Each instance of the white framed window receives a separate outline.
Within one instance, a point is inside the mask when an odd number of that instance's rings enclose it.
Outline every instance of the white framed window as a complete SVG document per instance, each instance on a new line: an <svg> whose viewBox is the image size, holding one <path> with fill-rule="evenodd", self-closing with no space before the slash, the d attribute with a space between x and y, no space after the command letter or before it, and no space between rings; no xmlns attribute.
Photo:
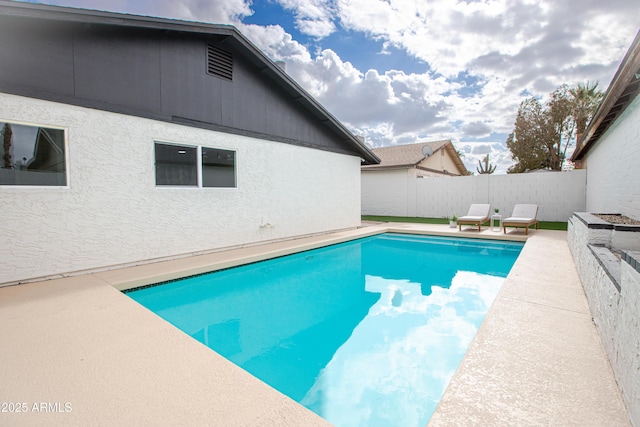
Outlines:
<svg viewBox="0 0 640 427"><path fill-rule="evenodd" d="M236 187L236 178L235 163L236 157L234 151L214 148L201 147L201 165L202 187Z"/></svg>
<svg viewBox="0 0 640 427"><path fill-rule="evenodd" d="M208 147L194 146L160 142L156 141L154 145L155 155L155 174L157 186L208 187L236 187L236 151Z"/></svg>
<svg viewBox="0 0 640 427"><path fill-rule="evenodd" d="M155 142L155 173L157 186L198 186L197 147L162 143Z"/></svg>
<svg viewBox="0 0 640 427"><path fill-rule="evenodd" d="M68 186L66 130L61 128L5 121L0 121L0 186L52 186L63 187Z"/></svg>

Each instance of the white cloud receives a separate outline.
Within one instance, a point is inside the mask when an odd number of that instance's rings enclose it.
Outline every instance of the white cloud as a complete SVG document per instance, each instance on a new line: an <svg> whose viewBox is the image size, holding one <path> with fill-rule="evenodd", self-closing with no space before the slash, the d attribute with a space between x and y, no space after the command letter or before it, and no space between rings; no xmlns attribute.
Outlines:
<svg viewBox="0 0 640 427"><path fill-rule="evenodd" d="M300 65L313 62L311 55L307 48L294 40L290 34L286 33L282 27L276 25L266 26L238 24L238 29L247 37L252 41L269 57L274 60L284 60L288 63ZM311 92L309 88L306 89Z"/></svg>
<svg viewBox="0 0 640 427"><path fill-rule="evenodd" d="M495 165L496 169L494 173L500 174L504 174L509 167L513 164L511 157L511 153L508 151L504 142L462 142L455 144L456 148L461 151L464 155L462 159L467 169L477 175L479 166L478 162L483 160L486 155L489 154L489 161L490 165Z"/></svg>
<svg viewBox="0 0 640 427"><path fill-rule="evenodd" d="M470 137L480 138L489 136L492 129L491 126L484 122L477 121L475 122L471 122L467 123L460 128L464 133L466 135Z"/></svg>
<svg viewBox="0 0 640 427"><path fill-rule="evenodd" d="M349 340L338 349L329 363L320 372L315 383L302 402L320 413L325 418L337 425L418 425L425 422L431 414L474 336L480 324L505 279L459 270L453 277L449 288L434 286L429 296L421 295L421 283L370 276L365 277L365 289L369 292L381 293L381 297L353 331ZM374 400L377 404L373 407L365 403ZM427 359L430 363L419 363Z"/></svg>
<svg viewBox="0 0 640 427"><path fill-rule="evenodd" d="M334 11L331 6L330 2L319 0L280 0L279 2L283 8L293 11L296 22L296 26L301 33L314 37L322 38L327 36L334 32L336 28L333 22Z"/></svg>
<svg viewBox="0 0 640 427"><path fill-rule="evenodd" d="M48 0L41 3L90 9L169 18L206 22L210 22L227 24L239 22L241 17L251 15L251 10L248 3L244 0L124 0Z"/></svg>
<svg viewBox="0 0 640 427"><path fill-rule="evenodd" d="M367 135L375 146L442 137L459 141L499 134L504 138L511 131L519 103L527 95L546 95L560 84L599 80L604 90L635 33L640 15L632 0L614 0L615 7L607 7L594 0L578 8L566 2L507 0L460 2L441 0L426 2L408 2L401 0L337 0L333 2L314 1L308 8L303 1L282 0L281 4L295 11L299 19L315 19L339 25L344 29L361 32L381 42L383 54L391 45L429 64L433 72L418 75L401 72L357 70L349 61L328 50L323 50L307 62L298 62L289 72L339 118L360 134ZM499 170L504 171L511 161L502 140L494 143L496 150L493 157L500 162ZM464 94L457 91L465 84L457 78L463 72L478 80L477 88ZM336 13L333 21L326 13Z"/></svg>
<svg viewBox="0 0 640 427"><path fill-rule="evenodd" d="M342 24L347 28L363 32L386 41L429 63L433 70L450 77L456 75L472 59L495 48L495 33L501 29L501 15L506 7L500 2L476 2L470 3L442 0L409 3L399 0L380 1L358 0L339 0L336 8L340 14ZM508 38L514 43L514 38Z"/></svg>
<svg viewBox="0 0 640 427"><path fill-rule="evenodd" d="M602 89L606 88L638 29L640 13L636 0L582 0L578 6L575 2L548 0L487 0L465 1L438 0L422 1L394 0L273 0L292 13L298 31L316 39L317 52L295 40L280 25L264 26L241 24L241 18L252 13L249 0L179 0L139 1L55 0L50 3L183 19L234 24L271 58L286 61L288 73L340 120L346 124L357 134L365 135L373 146L380 146L443 138L459 141L493 138L491 157L499 164L498 171L504 171L512 161L503 141L512 128L519 103L527 96L545 96L562 83L572 84L588 81L599 81ZM322 47L324 37L339 31L358 33L378 43L387 65L385 69L369 70L355 68L347 54L340 56L333 50ZM430 71L419 74L403 71L393 55L394 50L403 51L417 62L429 64ZM475 171L474 161L468 167Z"/></svg>
<svg viewBox="0 0 640 427"><path fill-rule="evenodd" d="M238 23L240 17L251 15L252 13L247 3L243 0L196 0L186 1L164 0L154 0L148 3L153 5L153 8L170 17L179 17L190 20L218 23ZM135 0L131 0L131 4L136 4L138 8L144 7L145 2L140 2Z"/></svg>

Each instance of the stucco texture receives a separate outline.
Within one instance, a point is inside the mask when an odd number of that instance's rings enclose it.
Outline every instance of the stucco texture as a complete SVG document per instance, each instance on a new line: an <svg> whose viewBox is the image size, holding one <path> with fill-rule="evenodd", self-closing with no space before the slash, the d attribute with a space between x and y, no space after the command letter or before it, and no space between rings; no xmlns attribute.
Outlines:
<svg viewBox="0 0 640 427"><path fill-rule="evenodd" d="M34 187L2 186L0 210L2 243L0 247L0 284L79 271L310 234L355 227L360 224L360 157L263 140L5 94L0 94L0 120L44 126L67 128L68 187ZM170 188L155 186L154 141L225 149L236 151L237 188Z"/></svg>
<svg viewBox="0 0 640 427"><path fill-rule="evenodd" d="M587 155L587 187L586 208L587 212L604 213L620 213L635 219L640 219L640 176L637 172L637 164L640 157L640 97L637 97L632 103L605 133Z"/></svg>

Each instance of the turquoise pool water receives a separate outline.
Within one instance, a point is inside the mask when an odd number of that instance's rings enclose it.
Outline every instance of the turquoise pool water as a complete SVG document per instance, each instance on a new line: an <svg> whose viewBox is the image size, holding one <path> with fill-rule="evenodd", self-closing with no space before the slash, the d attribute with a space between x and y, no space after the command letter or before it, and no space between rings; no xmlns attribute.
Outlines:
<svg viewBox="0 0 640 427"><path fill-rule="evenodd" d="M385 234L128 292L128 296L262 380L338 426L423 426L427 423L522 247L522 243L395 234Z"/></svg>

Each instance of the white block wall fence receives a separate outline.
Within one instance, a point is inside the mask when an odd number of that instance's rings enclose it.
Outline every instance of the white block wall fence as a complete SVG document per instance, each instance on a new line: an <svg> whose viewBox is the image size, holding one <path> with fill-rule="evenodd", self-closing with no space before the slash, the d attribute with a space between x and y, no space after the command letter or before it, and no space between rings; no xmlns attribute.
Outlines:
<svg viewBox="0 0 640 427"><path fill-rule="evenodd" d="M538 219L544 221L568 221L574 212L585 211L585 202L586 170L576 170L569 172L546 172L523 174L485 175L453 177L446 176L417 178L405 173L401 178L399 174L392 179L383 179L383 175L375 172L362 172L362 215L379 215L442 218L455 214L459 216L466 214L471 203L489 203L493 209L498 208L503 217L509 216L515 204L522 203L533 203L539 206Z"/></svg>
<svg viewBox="0 0 640 427"><path fill-rule="evenodd" d="M63 127L67 133L68 185L63 187L0 186L0 284L40 277L234 246L356 227L360 225L360 156L347 155L236 135L11 95L0 94L0 119L39 126ZM237 188L156 187L155 182L154 145L155 141L232 150L236 152Z"/></svg>

